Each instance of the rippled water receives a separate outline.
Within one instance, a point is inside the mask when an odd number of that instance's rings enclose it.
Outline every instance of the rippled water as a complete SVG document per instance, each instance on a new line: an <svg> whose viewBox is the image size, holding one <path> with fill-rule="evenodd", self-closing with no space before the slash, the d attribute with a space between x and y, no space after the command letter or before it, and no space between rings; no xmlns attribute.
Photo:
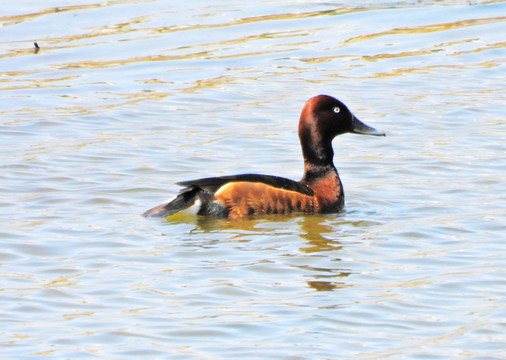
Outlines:
<svg viewBox="0 0 506 360"><path fill-rule="evenodd" d="M505 65L506 1L380 1L347 2L299 1L218 2L132 1L26 1L6 1L0 5L0 244L0 353L2 358L60 358L301 359L506 359L506 306ZM166 220L141 218L141 212L178 192L175 182L205 176L258 172L298 179L303 170L296 128L302 103L319 92L339 97L363 121L388 133L386 139L344 135L334 141L336 161L347 195L346 212L332 215L262 217L241 222L178 216Z"/></svg>

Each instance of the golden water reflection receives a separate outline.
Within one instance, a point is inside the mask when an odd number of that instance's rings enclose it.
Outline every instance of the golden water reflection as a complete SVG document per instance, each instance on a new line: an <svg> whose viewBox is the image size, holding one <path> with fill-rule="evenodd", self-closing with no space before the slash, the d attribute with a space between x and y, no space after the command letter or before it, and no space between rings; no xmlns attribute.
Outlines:
<svg viewBox="0 0 506 360"><path fill-rule="evenodd" d="M194 227L193 231L213 232L220 230L242 230L244 235L252 233L257 234L261 233L267 235L271 232L278 231L279 224L287 221L296 223L301 230L295 235L305 240L308 245L300 248L301 251L307 253L315 253L325 251L341 250L342 244L337 240L338 234L335 227L327 224L335 218L316 214L312 215L299 216L295 215L274 215L255 218L254 217L238 221L202 216L197 216L181 213L177 213L167 218L168 222L173 224L180 223L192 224Z"/></svg>
<svg viewBox="0 0 506 360"><path fill-rule="evenodd" d="M506 20L506 17L502 16L503 17L496 17L475 19L471 19L439 24L433 24L427 25L396 28L381 32L358 36L346 40L345 43L350 43L373 39L386 36L395 35L421 34L435 32L445 31L453 29L468 27L499 22Z"/></svg>
<svg viewBox="0 0 506 360"><path fill-rule="evenodd" d="M304 239L306 244L297 249L302 253L313 255L320 253L333 251L332 267L326 268L309 265L291 265L308 273L309 280L305 280L308 286L318 291L329 291L352 286L343 280L351 275L350 271L340 267L340 251L343 247L338 239L340 231L335 224L331 225L336 219L335 217L315 214L302 216L290 215L274 215L261 218L251 218L240 221L233 221L226 219L221 219L183 214L175 214L167 218L168 224L185 224L194 226L190 233L204 232L209 233L224 233L224 241L235 241L248 243L259 236L266 237L283 235L283 231L279 226L287 221L296 224L300 230L296 233L292 233L294 243L299 239ZM229 232L234 234L229 238ZM344 225L340 222L339 226Z"/></svg>

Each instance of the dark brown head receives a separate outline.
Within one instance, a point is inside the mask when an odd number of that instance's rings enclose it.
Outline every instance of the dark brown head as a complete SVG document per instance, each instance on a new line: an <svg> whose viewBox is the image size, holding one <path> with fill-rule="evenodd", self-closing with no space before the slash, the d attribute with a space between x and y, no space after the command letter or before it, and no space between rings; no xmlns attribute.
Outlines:
<svg viewBox="0 0 506 360"><path fill-rule="evenodd" d="M310 165L319 166L333 166L332 160L333 156L331 141L338 135L346 133L354 133L379 136L383 136L386 134L366 125L356 118L342 102L330 96L324 95L318 95L308 100L305 105L301 113L298 130L305 162Z"/></svg>

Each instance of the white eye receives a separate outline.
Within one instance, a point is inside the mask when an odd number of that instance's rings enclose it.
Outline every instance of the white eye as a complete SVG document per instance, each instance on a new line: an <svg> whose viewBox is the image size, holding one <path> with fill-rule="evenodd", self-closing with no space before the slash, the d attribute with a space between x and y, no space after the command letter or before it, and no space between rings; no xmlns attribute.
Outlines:
<svg viewBox="0 0 506 360"><path fill-rule="evenodd" d="M333 110L334 113L339 113L341 109L338 107L334 107Z"/></svg>

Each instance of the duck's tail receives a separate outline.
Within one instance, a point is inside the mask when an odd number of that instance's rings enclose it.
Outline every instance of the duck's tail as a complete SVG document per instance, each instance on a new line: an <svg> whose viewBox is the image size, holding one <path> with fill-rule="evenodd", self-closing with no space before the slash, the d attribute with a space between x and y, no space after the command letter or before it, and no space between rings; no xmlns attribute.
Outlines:
<svg viewBox="0 0 506 360"><path fill-rule="evenodd" d="M147 217L166 217L178 212L186 209L194 205L196 201L201 190L199 187L188 187L182 190L181 191L176 198L168 202L163 203L148 210L141 215Z"/></svg>

